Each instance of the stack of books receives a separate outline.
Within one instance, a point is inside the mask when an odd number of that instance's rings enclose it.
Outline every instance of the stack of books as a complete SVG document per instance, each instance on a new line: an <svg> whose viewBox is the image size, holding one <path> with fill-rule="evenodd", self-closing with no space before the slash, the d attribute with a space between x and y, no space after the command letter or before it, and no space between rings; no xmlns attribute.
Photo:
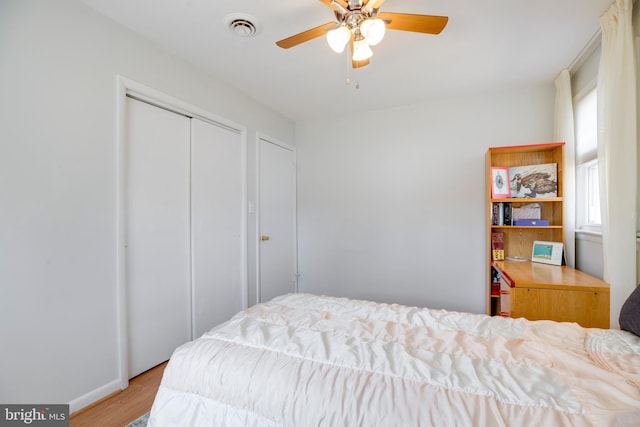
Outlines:
<svg viewBox="0 0 640 427"><path fill-rule="evenodd" d="M537 203L526 204L519 207L512 207L512 202L494 202L492 205L492 225L497 226L511 225L516 226L549 226L549 221L540 218L541 214L540 205Z"/></svg>

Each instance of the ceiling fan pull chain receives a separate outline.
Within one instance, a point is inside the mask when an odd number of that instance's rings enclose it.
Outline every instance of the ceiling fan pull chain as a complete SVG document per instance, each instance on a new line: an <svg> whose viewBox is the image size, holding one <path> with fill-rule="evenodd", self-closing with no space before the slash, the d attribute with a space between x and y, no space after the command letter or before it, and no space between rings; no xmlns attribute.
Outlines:
<svg viewBox="0 0 640 427"><path fill-rule="evenodd" d="M346 50L347 54L346 56L347 60L346 67L346 79L345 81L346 85L350 85L351 82L350 75L352 69L351 65L352 59L351 60L352 56L350 45ZM356 81L355 88L358 89L360 88L359 80L357 78ZM354 69L354 74L358 72L358 71Z"/></svg>
<svg viewBox="0 0 640 427"><path fill-rule="evenodd" d="M356 79L355 89L358 90L360 87L359 79L357 77L358 73L359 75L360 70L358 67L357 69L353 69L353 72ZM348 65L348 69L350 69L353 67L349 67L349 63Z"/></svg>
<svg viewBox="0 0 640 427"><path fill-rule="evenodd" d="M350 51L350 45L346 50L347 54L346 55L347 62L346 63L346 82L345 80L346 85L350 85L350 68L351 70L350 63L351 54Z"/></svg>

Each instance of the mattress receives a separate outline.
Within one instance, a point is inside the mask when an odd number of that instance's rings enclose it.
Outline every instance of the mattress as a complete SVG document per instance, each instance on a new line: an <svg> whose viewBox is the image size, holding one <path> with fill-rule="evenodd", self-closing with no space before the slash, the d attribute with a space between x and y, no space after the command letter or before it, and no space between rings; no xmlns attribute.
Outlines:
<svg viewBox="0 0 640 427"><path fill-rule="evenodd" d="M625 331L581 328L578 324L505 318L305 294L288 294L247 309L197 339L176 348L166 368L150 414L148 426L492 426L640 426L640 338Z"/></svg>

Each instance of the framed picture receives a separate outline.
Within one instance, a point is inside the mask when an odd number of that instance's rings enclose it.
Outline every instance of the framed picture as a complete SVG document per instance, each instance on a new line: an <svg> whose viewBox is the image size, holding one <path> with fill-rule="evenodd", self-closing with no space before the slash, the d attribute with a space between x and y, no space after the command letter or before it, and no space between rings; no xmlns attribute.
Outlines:
<svg viewBox="0 0 640 427"><path fill-rule="evenodd" d="M561 265L564 263L564 247L563 243L559 242L538 241L534 241L533 245L531 261L548 264Z"/></svg>
<svg viewBox="0 0 640 427"><path fill-rule="evenodd" d="M509 183L509 167L491 167L491 172L492 198L511 198L511 191Z"/></svg>
<svg viewBox="0 0 640 427"><path fill-rule="evenodd" d="M509 170L511 193L511 198L544 198L557 197L558 191L557 163L549 163L547 164L541 164L521 166L510 167Z"/></svg>

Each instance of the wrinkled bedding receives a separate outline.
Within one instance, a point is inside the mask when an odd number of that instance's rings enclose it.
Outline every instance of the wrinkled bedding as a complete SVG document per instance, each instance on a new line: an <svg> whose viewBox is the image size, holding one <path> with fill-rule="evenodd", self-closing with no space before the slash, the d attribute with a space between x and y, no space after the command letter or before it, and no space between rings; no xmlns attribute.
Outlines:
<svg viewBox="0 0 640 427"><path fill-rule="evenodd" d="M576 324L495 317L303 294L289 294L247 309L199 338L176 349L167 366L151 412L148 426L474 426L640 426L640 338L625 331L582 328Z"/></svg>

